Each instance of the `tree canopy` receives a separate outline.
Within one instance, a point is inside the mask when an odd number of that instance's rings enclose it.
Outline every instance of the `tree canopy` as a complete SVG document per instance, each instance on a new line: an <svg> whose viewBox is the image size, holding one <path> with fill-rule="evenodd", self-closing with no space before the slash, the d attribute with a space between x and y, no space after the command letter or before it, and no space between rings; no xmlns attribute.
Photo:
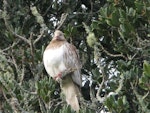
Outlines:
<svg viewBox="0 0 150 113"><path fill-rule="evenodd" d="M42 58L44 50L52 38L54 30L58 29L63 31L67 40L76 46L79 51L81 61L83 65L81 71L83 78L83 86L81 90L83 97L80 101L81 108L80 113L98 113L102 112L121 113L150 113L150 15L150 0L0 0L0 79L0 111L5 113L12 112L16 113L20 112L39 113L71 113L73 112L63 99L65 98L61 93L59 84L49 77L44 68Z"/></svg>

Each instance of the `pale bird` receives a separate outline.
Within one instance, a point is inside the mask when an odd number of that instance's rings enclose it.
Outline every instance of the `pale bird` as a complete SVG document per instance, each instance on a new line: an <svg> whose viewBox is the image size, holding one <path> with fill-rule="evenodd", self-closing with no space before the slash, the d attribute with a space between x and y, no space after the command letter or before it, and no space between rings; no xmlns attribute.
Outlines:
<svg viewBox="0 0 150 113"><path fill-rule="evenodd" d="M44 66L48 74L55 80L59 82L63 93L64 93L66 100L67 104L71 106L71 108L77 112L79 112L80 107L79 106L79 97L81 96L80 89L81 85L82 87L81 72L80 74L81 64L79 58L79 56L75 46L67 42L62 31L58 30L57 29L54 33L54 36L49 44L46 48L44 52L43 57Z"/></svg>

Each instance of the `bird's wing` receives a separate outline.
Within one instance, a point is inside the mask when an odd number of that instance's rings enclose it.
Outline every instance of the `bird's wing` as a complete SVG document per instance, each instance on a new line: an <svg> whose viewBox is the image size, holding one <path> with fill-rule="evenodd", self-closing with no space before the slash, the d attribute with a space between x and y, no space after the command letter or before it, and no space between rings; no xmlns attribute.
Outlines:
<svg viewBox="0 0 150 113"><path fill-rule="evenodd" d="M71 44L70 45L67 41L67 43L65 43L64 50L65 48L65 53L63 57L64 62L67 68L67 69L71 69L73 71L72 78L74 82L80 86L82 86L82 80L80 71L81 67L81 63L79 57L79 55L76 49L76 47Z"/></svg>

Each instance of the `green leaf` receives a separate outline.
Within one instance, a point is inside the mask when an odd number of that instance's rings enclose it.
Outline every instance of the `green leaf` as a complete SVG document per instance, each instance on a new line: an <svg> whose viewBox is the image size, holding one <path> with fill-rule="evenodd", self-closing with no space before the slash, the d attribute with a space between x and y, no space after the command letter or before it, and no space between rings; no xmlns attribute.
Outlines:
<svg viewBox="0 0 150 113"><path fill-rule="evenodd" d="M130 22L126 22L121 24L120 23L120 28L121 32L126 33L124 35L126 36L132 32L133 31L134 33L134 29L132 25L133 24L128 23Z"/></svg>
<svg viewBox="0 0 150 113"><path fill-rule="evenodd" d="M126 19L126 14L124 10L120 9L119 10L120 17Z"/></svg>
<svg viewBox="0 0 150 113"><path fill-rule="evenodd" d="M147 75L145 76L150 77L150 64L146 61L144 61L143 67L143 71L144 75Z"/></svg>
<svg viewBox="0 0 150 113"><path fill-rule="evenodd" d="M99 25L98 21L93 21L91 25L92 31L95 29L99 30L100 28L99 29Z"/></svg>
<svg viewBox="0 0 150 113"><path fill-rule="evenodd" d="M136 10L141 13L142 9L143 10L144 5L141 1L137 1L137 0L135 2Z"/></svg>
<svg viewBox="0 0 150 113"><path fill-rule="evenodd" d="M119 26L120 22L119 24L119 12L120 11L116 10L112 13L111 23L112 21L112 26Z"/></svg>
<svg viewBox="0 0 150 113"><path fill-rule="evenodd" d="M136 13L136 10L132 9L134 8L129 8L128 13L128 15L134 17Z"/></svg>
<svg viewBox="0 0 150 113"><path fill-rule="evenodd" d="M107 18L107 12L108 8L106 7L100 9L100 13L101 17L106 18Z"/></svg>
<svg viewBox="0 0 150 113"><path fill-rule="evenodd" d="M123 17L119 18L119 22L121 23L124 23L125 22L125 18L121 18Z"/></svg>
<svg viewBox="0 0 150 113"><path fill-rule="evenodd" d="M93 79L98 80L102 77L100 74L99 69L97 67L96 69L92 69L92 71L93 77L92 75Z"/></svg>
<svg viewBox="0 0 150 113"><path fill-rule="evenodd" d="M124 105L127 105L128 103L126 96L125 97L124 95L122 100Z"/></svg>
<svg viewBox="0 0 150 113"><path fill-rule="evenodd" d="M139 80L139 85L142 89L147 90L149 89L149 84L148 86L149 82L149 78L146 76L142 76Z"/></svg>
<svg viewBox="0 0 150 113"><path fill-rule="evenodd" d="M110 109L112 108L112 103L110 99L109 98L105 101L105 105Z"/></svg>
<svg viewBox="0 0 150 113"><path fill-rule="evenodd" d="M124 105L121 97L120 99L119 97L118 101L118 105L121 107L125 106Z"/></svg>
<svg viewBox="0 0 150 113"><path fill-rule="evenodd" d="M120 24L120 28L122 32L126 32L126 30L124 24Z"/></svg>

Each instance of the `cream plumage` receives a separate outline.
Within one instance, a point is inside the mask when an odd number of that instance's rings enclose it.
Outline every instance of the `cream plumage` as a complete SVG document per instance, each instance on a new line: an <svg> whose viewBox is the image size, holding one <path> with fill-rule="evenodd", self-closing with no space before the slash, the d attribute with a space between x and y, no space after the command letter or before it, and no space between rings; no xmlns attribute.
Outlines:
<svg viewBox="0 0 150 113"><path fill-rule="evenodd" d="M64 37L64 35L61 31L57 30L56 30L54 34L54 36L52 40L45 50L43 56L43 60L45 68L48 74L57 81L61 80L60 84L61 86L61 88L66 98L67 103L70 105L72 109L78 112L79 110L79 105L78 98L80 95L80 91L79 87L81 87L82 83L80 71L81 66L78 54L75 47L72 44L68 43ZM63 74L66 73L65 75ZM64 75L63 77L61 76Z"/></svg>

